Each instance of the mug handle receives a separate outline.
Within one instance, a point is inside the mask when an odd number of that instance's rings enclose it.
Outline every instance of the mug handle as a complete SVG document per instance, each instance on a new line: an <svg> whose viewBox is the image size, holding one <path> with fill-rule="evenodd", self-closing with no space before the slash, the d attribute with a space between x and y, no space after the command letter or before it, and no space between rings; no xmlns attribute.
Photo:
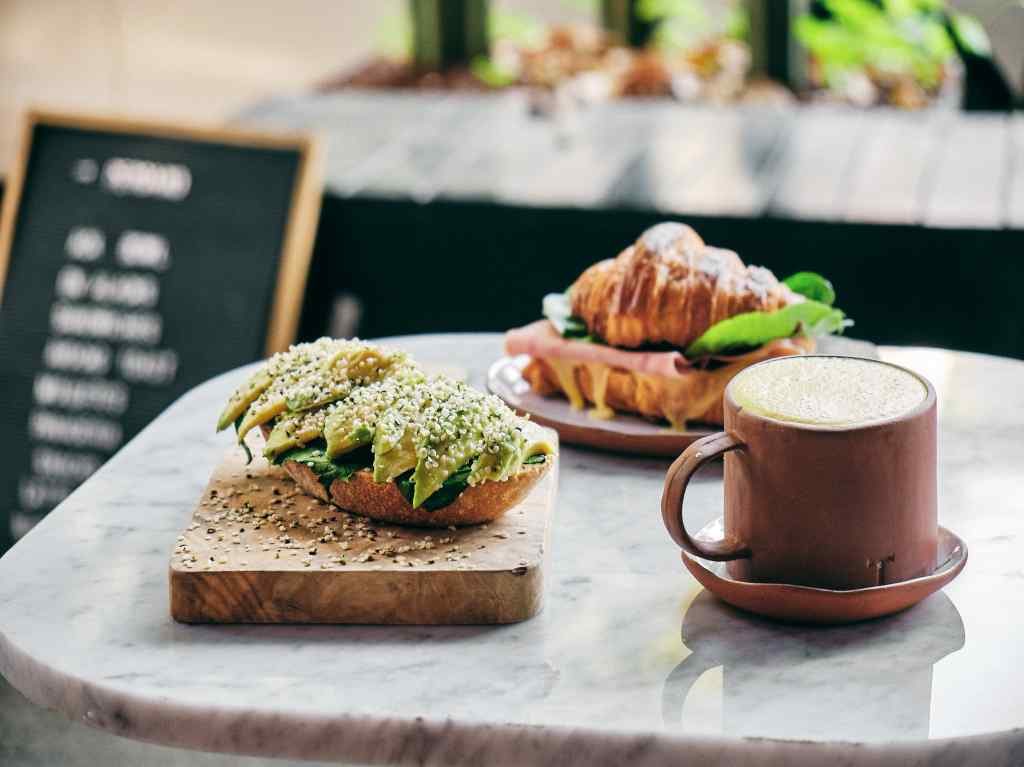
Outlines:
<svg viewBox="0 0 1024 767"><path fill-rule="evenodd" d="M702 438L692 443L672 464L667 473L662 498L662 512L664 524L672 538L679 546L692 555L712 561L724 561L751 557L751 553L746 543L729 536L717 541L699 542L691 538L686 529L683 518L682 505L685 492L692 475L707 462L727 452L744 448L745 444L726 432L720 432Z"/></svg>

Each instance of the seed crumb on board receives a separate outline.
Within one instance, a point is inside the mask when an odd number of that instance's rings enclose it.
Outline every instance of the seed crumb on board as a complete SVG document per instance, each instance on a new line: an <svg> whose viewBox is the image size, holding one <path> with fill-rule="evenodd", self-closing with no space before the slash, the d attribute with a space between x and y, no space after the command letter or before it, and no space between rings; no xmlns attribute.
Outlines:
<svg viewBox="0 0 1024 767"><path fill-rule="evenodd" d="M173 555L175 560L184 567L203 567L188 541L198 544L213 554L206 566L234 564L248 568L253 562L252 553L258 550L279 562L286 558L293 560L292 567L327 569L361 564L370 569L431 567L443 564L456 569L470 568L474 552L486 551L488 545L472 540L471 531L448 525L444 535L379 523L338 509L320 500L274 485L275 477L249 473L246 477L250 482L233 487L210 488L200 502L196 517L188 529L191 536L177 540ZM513 531L485 524L474 529L478 532L486 530L488 538L508 541ZM438 546L444 547L441 557L434 552ZM264 531L269 529L277 536L272 539ZM514 534L525 535L526 531L517 529Z"/></svg>

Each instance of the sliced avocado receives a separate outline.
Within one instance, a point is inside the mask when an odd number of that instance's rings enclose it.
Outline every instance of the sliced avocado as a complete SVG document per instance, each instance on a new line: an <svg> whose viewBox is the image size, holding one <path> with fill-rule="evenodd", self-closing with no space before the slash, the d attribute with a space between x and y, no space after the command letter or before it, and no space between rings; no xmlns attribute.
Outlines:
<svg viewBox="0 0 1024 767"><path fill-rule="evenodd" d="M549 432L532 421L525 421L518 429L522 435L525 442L524 453L524 460L535 455L550 455L555 453L555 449L548 439Z"/></svg>
<svg viewBox="0 0 1024 767"><path fill-rule="evenodd" d="M367 425L360 425L343 433L341 424L332 424L329 418L324 430L324 435L327 446L326 451L329 458L334 458L356 449L361 446L373 443L375 431Z"/></svg>
<svg viewBox="0 0 1024 767"><path fill-rule="evenodd" d="M358 385L350 379L341 377L327 372L320 372L317 378L309 378L302 382L292 386L282 392L281 396L288 410L299 412L312 410L332 403L349 395L354 387Z"/></svg>
<svg viewBox="0 0 1024 767"><path fill-rule="evenodd" d="M284 400L265 398L260 397L248 410L237 427L237 433L238 441L241 442L249 431L256 427L268 422L287 410Z"/></svg>
<svg viewBox="0 0 1024 767"><path fill-rule="evenodd" d="M521 468L525 455L523 448L525 442L521 439L513 439L501 445L498 452L485 452L478 456L474 463L468 480L470 485L475 485L487 480L501 481L514 474Z"/></svg>
<svg viewBox="0 0 1024 767"><path fill-rule="evenodd" d="M272 384L273 379L264 367L250 377L247 382L240 387L233 393L219 419L217 425L217 431L224 430L236 422L245 412L252 403Z"/></svg>
<svg viewBox="0 0 1024 767"><path fill-rule="evenodd" d="M447 478L439 489L423 502L419 508L429 511L437 510L453 503L468 486L468 478L470 471L470 465L466 464ZM413 480L413 471L409 470L395 479L396 485L403 496L409 503L413 503L415 491L415 484Z"/></svg>
<svg viewBox="0 0 1024 767"><path fill-rule="evenodd" d="M513 476L521 470L525 463L543 463L543 457L554 452L550 443L534 427L528 427L526 431L517 428L507 441L500 445L498 452L486 452L480 455L473 464L471 473L468 481L471 486L484 481L501 481ZM539 456L541 460L529 460Z"/></svg>
<svg viewBox="0 0 1024 767"><path fill-rule="evenodd" d="M444 468L440 464L430 469L424 459L419 459L417 463L412 478L415 488L412 504L413 508L417 508L441 488L447 478L459 467L453 462L452 467Z"/></svg>
<svg viewBox="0 0 1024 767"><path fill-rule="evenodd" d="M393 404L398 395L393 393L395 388L387 382L379 382L356 390L325 422L324 429L328 455L335 458L362 445L374 443L377 421Z"/></svg>
<svg viewBox="0 0 1024 767"><path fill-rule="evenodd" d="M288 409L297 411L314 409L347 396L353 388L372 384L390 376L399 374L402 367L414 367L403 352L387 352L377 348L361 346L347 346L340 349L309 372L299 385L291 387L285 394Z"/></svg>
<svg viewBox="0 0 1024 767"><path fill-rule="evenodd" d="M343 387L335 385L329 392L325 392L319 396L315 397L310 397L303 395L287 395L282 401L286 409L295 412L300 412L312 410L332 403L342 398L348 394L350 387L346 386Z"/></svg>
<svg viewBox="0 0 1024 767"><path fill-rule="evenodd" d="M326 421L324 429L328 453L332 457L343 454L364 444L373 443L376 437L378 422L389 412L395 413L398 418L390 418L384 428L393 431L390 441L399 441L406 427L405 421L416 408L417 396L422 397L425 378L418 368L406 366L396 370L386 378L358 388L347 398ZM380 447L386 451L388 439L384 438ZM403 404L407 413L402 417Z"/></svg>
<svg viewBox="0 0 1024 767"><path fill-rule="evenodd" d="M468 434L460 439L456 439L443 444L435 444L431 446L443 459L439 460L428 457L425 452L418 458L412 479L415 484L415 490L412 506L417 508L443 485L446 480L468 461L476 456L477 452L474 448L472 436Z"/></svg>
<svg viewBox="0 0 1024 767"><path fill-rule="evenodd" d="M405 354L400 352L389 352L382 349L367 347L360 347L341 351L328 361L327 367L331 368L343 362L347 377L351 379L363 379L364 383L369 383L388 376L392 368L399 364L408 362Z"/></svg>
<svg viewBox="0 0 1024 767"><path fill-rule="evenodd" d="M417 463L417 458L413 433L410 429L404 433L397 443L387 443L383 437L384 431L379 429L373 442L374 462L373 469L375 482L386 482L415 467Z"/></svg>
<svg viewBox="0 0 1024 767"><path fill-rule="evenodd" d="M239 428L240 438L254 427L265 423L287 411L302 413L318 409L347 397L358 384L334 368L325 367L322 360L314 360L299 369L298 373L280 382L273 388L263 392L250 406Z"/></svg>
<svg viewBox="0 0 1024 767"><path fill-rule="evenodd" d="M274 459L283 452L299 447L322 437L323 425L328 413L321 411L317 411L312 413L291 413L277 420L271 433L268 437L263 453L266 458Z"/></svg>
<svg viewBox="0 0 1024 767"><path fill-rule="evenodd" d="M276 354L244 384L236 390L230 399L218 422L218 431L234 423L276 382L283 380L300 380L321 365L324 360L333 354L333 349L340 343L332 339L322 338L317 341L293 346L288 351Z"/></svg>
<svg viewBox="0 0 1024 767"><path fill-rule="evenodd" d="M300 415L331 404L347 395L351 388L347 382L338 382L332 384L329 392L324 393L315 399L299 401L278 390L267 391L250 406L239 428L240 437L256 426L262 425L288 411Z"/></svg>
<svg viewBox="0 0 1024 767"><path fill-rule="evenodd" d="M552 455L555 451L552 445L547 440L542 438L528 442L524 450L524 459L537 455Z"/></svg>

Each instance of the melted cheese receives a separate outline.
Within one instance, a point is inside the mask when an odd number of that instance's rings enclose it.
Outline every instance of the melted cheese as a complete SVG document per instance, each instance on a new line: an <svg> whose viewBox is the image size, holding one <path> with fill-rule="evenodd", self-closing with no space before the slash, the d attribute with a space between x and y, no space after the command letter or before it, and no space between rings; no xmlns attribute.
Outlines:
<svg viewBox="0 0 1024 767"><path fill-rule="evenodd" d="M686 430L688 422L698 419L714 407L729 380L748 365L744 360L712 371L693 371L688 375L671 378L632 371L619 371L633 377L636 383L635 395L639 411L648 415L657 415L667 420L673 430ZM607 402L609 380L614 368L609 365L591 362L583 363L549 358L545 360L555 374L558 384L574 409L582 409L589 402L595 406L587 411L590 417L601 419L615 418L616 412ZM589 383L586 395L580 386L577 374L581 367L585 369Z"/></svg>
<svg viewBox="0 0 1024 767"><path fill-rule="evenodd" d="M662 377L637 373L632 374L637 378L639 388L644 391L673 429L679 431L685 430L689 421L697 420L711 409L721 398L725 388L731 378L748 365L744 362L738 362L712 371L695 371L687 378L667 379Z"/></svg>
<svg viewBox="0 0 1024 767"><path fill-rule="evenodd" d="M693 366L677 352L634 352L562 338L543 321L509 333L506 344L507 351L529 354L548 367L546 385L554 385L566 395L574 409L582 409L589 399L595 406L588 414L595 418L612 418L616 412L606 401L612 373L630 376L635 384L629 396L636 404L626 410L650 417L662 417L676 429L685 429L688 421L716 415L722 394L730 379L745 368L767 358L808 353L813 350L813 341L801 338L779 339L750 352L738 355L715 357L723 366L711 371ZM581 367L587 372L589 398L584 395L577 377Z"/></svg>
<svg viewBox="0 0 1024 767"><path fill-rule="evenodd" d="M592 387L593 401L596 406L587 413L592 417L599 419L610 419L615 416L615 412L607 403L606 398L608 381L611 373L611 366L599 363L584 363L589 374Z"/></svg>
<svg viewBox="0 0 1024 767"><path fill-rule="evenodd" d="M560 386L568 398L573 409L582 409L585 405L585 400L577 384L575 374L576 365L569 361L557 359L549 359L548 362L556 374Z"/></svg>

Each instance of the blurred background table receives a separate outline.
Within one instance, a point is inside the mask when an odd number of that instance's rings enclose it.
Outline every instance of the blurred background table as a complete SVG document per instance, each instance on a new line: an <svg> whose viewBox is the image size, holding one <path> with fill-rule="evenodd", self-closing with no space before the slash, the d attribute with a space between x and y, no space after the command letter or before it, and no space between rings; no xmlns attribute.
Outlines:
<svg viewBox="0 0 1024 767"><path fill-rule="evenodd" d="M1024 357L1024 318L1011 311L1024 276L1020 250L1024 232L1024 115L930 111L921 113L829 107L698 107L663 101L616 102L546 118L532 117L524 94L447 96L350 91L281 99L246 110L238 119L246 125L309 129L327 138L327 189L301 334L354 329L366 336L418 331L501 330L536 319L544 293L565 289L589 263L614 256L650 224L668 218L690 222L709 243L736 250L748 262L765 265L781 276L803 269L819 270L836 284L840 304L857 323L857 335L882 343L933 345ZM358 308L359 324L345 323L352 305Z"/></svg>
<svg viewBox="0 0 1024 767"><path fill-rule="evenodd" d="M897 617L840 628L805 628L769 623L732 610L702 591L682 567L658 515L665 462L564 448L546 609L532 621L503 627L223 627L177 625L167 615L167 561L176 537L229 438L211 434L210 424L243 371L228 373L191 392L115 457L10 552L0 564L0 671L36 703L61 710L75 720L127 737L181 747L281 757L417 764L519 763L558 764L809 764L904 764L1011 765L1024 747L1024 609L1019 552L1024 535L1024 504L1016 491L1024 449L1024 362L938 350L885 347L881 356L924 373L937 387L940 417L940 520L969 542L971 560L963 574L942 592ZM422 361L464 365L477 386L502 347L498 335L420 335L396 340ZM721 513L721 479L712 472L690 489L695 525Z"/></svg>
<svg viewBox="0 0 1024 767"><path fill-rule="evenodd" d="M635 209L667 214L790 219L974 229L1024 228L1024 116L1004 113L962 113L939 109L911 112L888 108L865 110L835 105L684 105L665 99L635 99L570 108L544 116L532 114L527 93L479 94L352 90L283 98L248 108L237 118L244 123L315 131L329 139L328 192L340 198L367 197L425 203L434 200L491 202L536 207Z"/></svg>

